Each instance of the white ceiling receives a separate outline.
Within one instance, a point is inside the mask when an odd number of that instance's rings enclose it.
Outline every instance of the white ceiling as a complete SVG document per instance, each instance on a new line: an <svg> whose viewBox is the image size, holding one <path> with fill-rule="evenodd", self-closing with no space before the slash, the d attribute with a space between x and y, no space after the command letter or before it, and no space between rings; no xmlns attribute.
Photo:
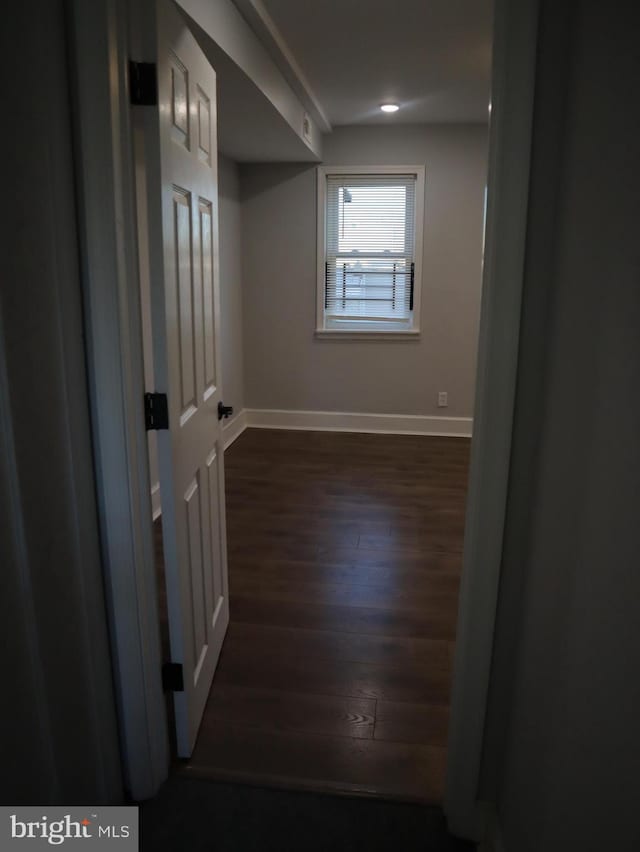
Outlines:
<svg viewBox="0 0 640 852"><path fill-rule="evenodd" d="M486 122L490 93L492 0L321 0L263 0L264 5L333 125L385 123ZM379 104L386 101L398 102L402 108L397 114L385 115L379 109Z"/></svg>

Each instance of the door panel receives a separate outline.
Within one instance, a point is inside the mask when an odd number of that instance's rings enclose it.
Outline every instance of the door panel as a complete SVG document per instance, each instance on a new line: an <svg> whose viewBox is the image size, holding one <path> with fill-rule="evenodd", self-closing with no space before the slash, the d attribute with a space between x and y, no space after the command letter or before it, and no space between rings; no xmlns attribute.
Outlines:
<svg viewBox="0 0 640 852"><path fill-rule="evenodd" d="M217 167L215 115L216 93L214 72L175 9L165 0L158 0L158 75L157 152L160 214L152 254L157 260L152 283L152 306L154 321L154 365L157 390L168 394L169 431L158 433L158 450L163 507L162 515L171 653L172 661L183 665L184 691L174 693L178 755L187 758L192 751L229 619L224 503L224 467L221 426L216 411L221 398L219 375L219 322Z"/></svg>
<svg viewBox="0 0 640 852"><path fill-rule="evenodd" d="M205 400L216 388L215 325L213 310L214 301L213 296L212 254L213 250L212 232L213 228L211 203L201 198L200 203L200 254L202 266L201 275L203 285L203 306L204 374L204 396Z"/></svg>
<svg viewBox="0 0 640 852"><path fill-rule="evenodd" d="M205 163L211 165L211 153L212 149L211 130L211 100L199 86L196 87L197 101L198 131L198 136L199 158Z"/></svg>

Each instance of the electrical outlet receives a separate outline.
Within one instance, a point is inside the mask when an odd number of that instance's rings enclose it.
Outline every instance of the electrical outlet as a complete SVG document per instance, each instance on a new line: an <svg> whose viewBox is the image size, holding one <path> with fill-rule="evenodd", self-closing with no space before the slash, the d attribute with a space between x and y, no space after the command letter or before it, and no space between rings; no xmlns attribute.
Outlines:
<svg viewBox="0 0 640 852"><path fill-rule="evenodd" d="M448 394L445 390L438 393L438 407L448 407Z"/></svg>

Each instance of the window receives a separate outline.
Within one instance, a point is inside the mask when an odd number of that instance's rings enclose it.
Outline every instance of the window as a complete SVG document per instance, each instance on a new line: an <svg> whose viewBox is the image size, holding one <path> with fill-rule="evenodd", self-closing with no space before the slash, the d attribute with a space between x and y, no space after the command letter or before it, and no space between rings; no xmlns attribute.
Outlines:
<svg viewBox="0 0 640 852"><path fill-rule="evenodd" d="M319 168L318 173L318 262L317 333L326 336L343 333L358 336L416 335L419 331L424 182L424 167L377 167Z"/></svg>

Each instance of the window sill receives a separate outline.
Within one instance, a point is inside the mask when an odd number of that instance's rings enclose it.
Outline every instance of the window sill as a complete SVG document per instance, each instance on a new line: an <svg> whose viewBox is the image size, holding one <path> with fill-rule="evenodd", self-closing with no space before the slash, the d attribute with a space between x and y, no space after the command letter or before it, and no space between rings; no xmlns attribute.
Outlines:
<svg viewBox="0 0 640 852"><path fill-rule="evenodd" d="M388 340L409 342L420 341L420 330L397 331L365 330L361 331L351 330L325 329L316 329L314 338L322 340L347 341L375 341Z"/></svg>

